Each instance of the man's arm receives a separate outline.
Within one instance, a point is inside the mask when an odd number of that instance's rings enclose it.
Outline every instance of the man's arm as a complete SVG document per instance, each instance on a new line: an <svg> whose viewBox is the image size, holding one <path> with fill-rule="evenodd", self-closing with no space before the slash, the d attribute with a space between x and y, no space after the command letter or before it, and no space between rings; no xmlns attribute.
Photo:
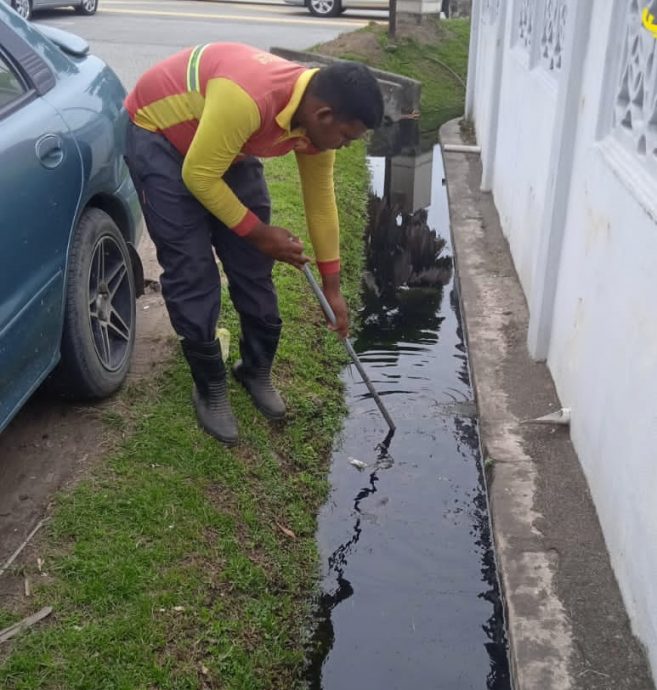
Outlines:
<svg viewBox="0 0 657 690"><path fill-rule="evenodd" d="M297 153L296 157L299 170L308 229L320 273L326 275L340 271L339 250L339 222L334 190L333 175L335 151L326 151L316 155Z"/></svg>
<svg viewBox="0 0 657 690"><path fill-rule="evenodd" d="M300 241L287 230L262 223L256 215L244 206L223 179L224 174L240 153L245 143L260 126L261 120L257 104L243 89L230 80L217 78L208 82L204 107L197 131L184 161L182 171L183 181L192 194L215 216L238 235L243 236L261 251L275 259L300 267L308 260L303 254L303 247Z"/></svg>
<svg viewBox="0 0 657 690"><path fill-rule="evenodd" d="M183 181L192 194L215 216L239 235L245 235L261 221L242 204L224 181L222 177L240 153L245 143L260 126L260 114L256 102L240 87L228 79L212 79L207 86L204 109L195 135L184 161L182 171Z"/></svg>
<svg viewBox="0 0 657 690"><path fill-rule="evenodd" d="M339 221L333 181L333 172L335 156L335 151L326 151L316 155L296 153L299 169L308 228L318 267L322 276L323 290L336 316L336 325L334 329L344 338L348 333L349 315L340 287Z"/></svg>

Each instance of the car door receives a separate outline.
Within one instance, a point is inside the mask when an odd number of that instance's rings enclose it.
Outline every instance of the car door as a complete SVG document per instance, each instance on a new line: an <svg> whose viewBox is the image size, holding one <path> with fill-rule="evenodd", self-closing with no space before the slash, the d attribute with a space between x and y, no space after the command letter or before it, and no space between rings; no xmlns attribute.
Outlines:
<svg viewBox="0 0 657 690"><path fill-rule="evenodd" d="M0 429L51 369L58 357L63 315L64 274L67 247L80 197L82 176L80 155L74 140L59 114L44 98L45 94L58 87L58 82L49 65L25 40L0 21L0 386Z"/></svg>

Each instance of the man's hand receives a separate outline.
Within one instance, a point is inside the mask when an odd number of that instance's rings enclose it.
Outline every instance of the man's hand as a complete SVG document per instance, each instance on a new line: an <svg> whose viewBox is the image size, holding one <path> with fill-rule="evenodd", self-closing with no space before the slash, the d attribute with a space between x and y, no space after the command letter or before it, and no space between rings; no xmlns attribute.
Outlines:
<svg viewBox="0 0 657 690"><path fill-rule="evenodd" d="M276 260L288 263L298 268L302 268L304 264L310 260L303 252L303 245L300 239L284 228L260 223L252 229L245 239L252 243L258 250Z"/></svg>
<svg viewBox="0 0 657 690"><path fill-rule="evenodd" d="M349 333L349 318L348 307L340 289L340 273L328 275L322 277L324 295L332 308L336 318L336 322L335 326L329 325L329 329L337 332L342 338L346 338Z"/></svg>

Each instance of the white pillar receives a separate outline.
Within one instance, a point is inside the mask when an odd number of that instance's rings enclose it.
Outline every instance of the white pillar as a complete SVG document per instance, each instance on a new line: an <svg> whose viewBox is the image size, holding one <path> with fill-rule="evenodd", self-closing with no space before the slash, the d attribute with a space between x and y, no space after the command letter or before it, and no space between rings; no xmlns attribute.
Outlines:
<svg viewBox="0 0 657 690"><path fill-rule="evenodd" d="M552 329L554 306L565 223L569 198L574 156L578 110L581 93L583 69L588 46L592 17L593 2L574 1L569 3L568 8L573 15L567 19L564 52L564 71L559 81L556 110L549 165L550 174L539 236L539 243L533 271L533 286L529 301L528 349L532 358L539 361L547 358Z"/></svg>
<svg viewBox="0 0 657 690"><path fill-rule="evenodd" d="M508 2L501 0L497 18L495 50L493 58L494 62L493 71L493 83L491 92L490 115L488 119L488 130L484 139L486 143L486 149L482 151L482 170L481 191L491 191L492 185L496 152L500 97L503 68L503 59L505 51L505 37L507 10Z"/></svg>
<svg viewBox="0 0 657 690"><path fill-rule="evenodd" d="M473 0L471 15L470 33L469 42L469 56L467 72L467 82L465 102L465 117L469 120L473 120L474 112L474 101L476 88L477 70L479 40L480 24L481 0Z"/></svg>

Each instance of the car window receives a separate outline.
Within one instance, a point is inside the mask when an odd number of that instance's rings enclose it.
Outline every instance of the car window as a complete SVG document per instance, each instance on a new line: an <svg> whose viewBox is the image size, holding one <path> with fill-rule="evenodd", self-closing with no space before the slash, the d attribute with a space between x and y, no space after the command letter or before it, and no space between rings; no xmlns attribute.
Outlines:
<svg viewBox="0 0 657 690"><path fill-rule="evenodd" d="M26 91L23 81L9 64L0 52L0 111L21 97Z"/></svg>

